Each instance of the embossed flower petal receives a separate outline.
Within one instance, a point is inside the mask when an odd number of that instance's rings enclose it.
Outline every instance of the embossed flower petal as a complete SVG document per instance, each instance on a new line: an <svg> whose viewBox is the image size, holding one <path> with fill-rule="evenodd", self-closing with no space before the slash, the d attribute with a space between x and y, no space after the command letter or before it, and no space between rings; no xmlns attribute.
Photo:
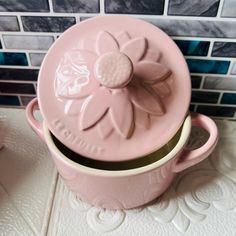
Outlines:
<svg viewBox="0 0 236 236"><path fill-rule="evenodd" d="M196 222L203 221L206 217L206 216L196 211L190 207L189 206L185 200L184 199L180 199L178 200L179 208L184 214L185 215L190 219L192 220L190 221Z"/></svg>
<svg viewBox="0 0 236 236"><path fill-rule="evenodd" d="M175 217L178 210L178 205L176 200L175 199L176 196L174 190L171 188L166 192L159 198L157 202L150 206L148 206L148 210L150 211L152 215L158 222L165 223L171 222L174 218Z"/></svg>
<svg viewBox="0 0 236 236"><path fill-rule="evenodd" d="M137 87L131 86L128 88L131 96L131 99L135 106L136 106L140 109L149 113L149 114L156 115L163 115L164 113L164 109L162 105L161 100L157 97L159 96L155 96L142 87Z"/></svg>
<svg viewBox="0 0 236 236"><path fill-rule="evenodd" d="M140 60L142 58L146 51L147 46L147 42L145 38L141 37L137 38L135 38L129 41L125 44L122 46L121 51L122 52L126 54L132 61L132 62L136 62Z"/></svg>
<svg viewBox="0 0 236 236"><path fill-rule="evenodd" d="M155 84L156 82L161 81L165 79L169 76L170 76L171 72L167 67L159 63L153 62L143 61L138 63L137 63L134 68L134 74L141 79L145 83L151 84Z"/></svg>
<svg viewBox="0 0 236 236"><path fill-rule="evenodd" d="M128 42L131 38L129 34L125 31L121 31L123 32L119 32L116 36L117 42L118 40L119 45L122 45Z"/></svg>
<svg viewBox="0 0 236 236"><path fill-rule="evenodd" d="M94 92L91 96L87 98L83 104L81 109L80 126L81 129L84 130L96 124L106 113L107 112L110 105L111 94L110 93L107 89L103 88L99 88L96 92Z"/></svg>
<svg viewBox="0 0 236 236"><path fill-rule="evenodd" d="M97 38L96 43L96 52L100 55L109 52L113 51L117 51L119 50L119 46L117 41L116 40L111 34L106 31L101 31L103 32L100 32Z"/></svg>
<svg viewBox="0 0 236 236"><path fill-rule="evenodd" d="M113 126L111 121L110 116L106 115L107 116L104 116L102 120L98 123L98 130L100 137L104 139L110 136L113 130Z"/></svg>
<svg viewBox="0 0 236 236"><path fill-rule="evenodd" d="M174 225L179 231L184 233L185 232L186 232L190 225L190 221L189 218L186 217L181 210L178 210L176 215L173 219L172 222Z"/></svg>
<svg viewBox="0 0 236 236"><path fill-rule="evenodd" d="M148 49L143 59L145 61L149 61L156 62L160 60L161 56L161 52L157 49L155 51L153 50Z"/></svg>
<svg viewBox="0 0 236 236"><path fill-rule="evenodd" d="M103 233L112 231L119 227L121 225L125 218L125 214L123 211L119 210L106 210L99 208L94 207L90 209L89 209L87 213L87 222L91 229L92 229L96 232L101 232Z"/></svg>
<svg viewBox="0 0 236 236"><path fill-rule="evenodd" d="M169 96L171 94L171 90L167 82L166 81L162 81L157 83L153 85L152 86L152 87L158 95L162 98Z"/></svg>
<svg viewBox="0 0 236 236"><path fill-rule="evenodd" d="M147 112L144 111L139 109L140 108L135 108L135 125L143 128L147 128L146 129L150 127L150 118Z"/></svg>
<svg viewBox="0 0 236 236"><path fill-rule="evenodd" d="M133 108L128 96L125 92L121 90L118 90L113 92L112 96L112 100L110 114L112 122L116 130L119 134L125 138L128 138L131 134L133 130L134 122L133 112Z"/></svg>

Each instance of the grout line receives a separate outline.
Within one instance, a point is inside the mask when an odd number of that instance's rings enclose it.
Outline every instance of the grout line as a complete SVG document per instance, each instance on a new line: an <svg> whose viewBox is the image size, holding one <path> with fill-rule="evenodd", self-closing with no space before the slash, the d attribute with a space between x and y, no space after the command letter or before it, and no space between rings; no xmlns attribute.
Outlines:
<svg viewBox="0 0 236 236"><path fill-rule="evenodd" d="M105 14L105 4L104 0L100 0L100 14ZM97 12L97 14L98 14L98 13Z"/></svg>
<svg viewBox="0 0 236 236"><path fill-rule="evenodd" d="M212 38L206 37L188 36L171 36L170 34L170 37L174 40L190 40L207 41L211 41L228 42L236 42L236 38ZM6 33L3 32L4 35L13 35L20 36L18 35L25 36L52 36L57 35L62 33L54 32L25 32L17 32L5 31ZM79 15L79 17L84 17L81 15Z"/></svg>
<svg viewBox="0 0 236 236"><path fill-rule="evenodd" d="M47 36L49 37L58 34L58 32L33 32L29 31L19 32L21 31L17 32L15 32L5 31L7 32L3 34L5 35L14 36Z"/></svg>
<svg viewBox="0 0 236 236"><path fill-rule="evenodd" d="M232 59L235 59L235 57L222 57L208 56L189 56L185 55L184 57L187 59L201 59L210 60L208 59L215 60L225 60L223 61L227 60L228 61Z"/></svg>
<svg viewBox="0 0 236 236"><path fill-rule="evenodd" d="M23 24L21 20L21 18L18 14L17 17L19 23L20 31L18 31L22 33L23 31L24 33Z"/></svg>
<svg viewBox="0 0 236 236"><path fill-rule="evenodd" d="M172 15L152 15L132 14L114 14L117 15L125 15L146 19L161 19L178 20L197 21L203 21L201 22L207 21L211 21L216 22L214 21L232 22L236 22L236 18L209 17L193 16L186 16L180 15L182 16ZM61 13L53 12L53 16L51 12L9 12L1 12L1 16L38 16L57 17L76 17L76 13ZM100 14L98 13L82 13L84 17L85 16L94 16ZM101 10L100 13L102 12ZM113 14L108 14L111 15Z"/></svg>
<svg viewBox="0 0 236 236"><path fill-rule="evenodd" d="M46 222L44 222L45 225L43 235L48 235L48 233L50 222L52 216L53 210L54 201L56 196L58 181L59 177L56 169L54 166L54 170L53 177L54 181L51 186L50 192L50 196L48 202L47 201L47 206L49 205L50 208L47 213L47 217L43 217L45 218L44 219L46 218Z"/></svg>
<svg viewBox="0 0 236 236"><path fill-rule="evenodd" d="M207 76L202 76L202 77L199 89L201 89L199 90L203 89L204 81L205 83L205 77Z"/></svg>
<svg viewBox="0 0 236 236"><path fill-rule="evenodd" d="M193 111L196 112L197 111L197 107L199 106L193 104L191 104L195 106L194 107Z"/></svg>
<svg viewBox="0 0 236 236"><path fill-rule="evenodd" d="M32 66L29 54L28 52L25 52L28 63L28 66L31 67Z"/></svg>
<svg viewBox="0 0 236 236"><path fill-rule="evenodd" d="M9 12L1 12L1 16L29 16L36 17L34 16L43 17L72 17L76 17L77 13L78 14L80 13L61 12L63 13L57 12L53 12L53 11L51 12ZM93 16L98 14L100 13L81 13L84 15L89 16Z"/></svg>
<svg viewBox="0 0 236 236"><path fill-rule="evenodd" d="M211 41L209 47L207 57L211 58L210 57L212 58L211 55L213 49L214 43L215 42Z"/></svg>
<svg viewBox="0 0 236 236"><path fill-rule="evenodd" d="M17 69L37 69L37 70L41 67L31 66L32 67L26 66L22 66L14 65L16 66L8 65L0 65L0 70L2 68Z"/></svg>
<svg viewBox="0 0 236 236"><path fill-rule="evenodd" d="M220 18L221 16L222 11L224 3L224 0L220 0L219 7L218 8L218 12L216 18Z"/></svg>
<svg viewBox="0 0 236 236"><path fill-rule="evenodd" d="M214 92L218 93L225 92L236 93L236 90L232 90L222 89L223 90L217 89L208 89L210 88L204 89L205 88L201 89L192 88L192 91L200 92L198 91L205 92Z"/></svg>
<svg viewBox="0 0 236 236"><path fill-rule="evenodd" d="M138 15L132 14L133 17L136 17L146 19L166 19L173 20L190 21L199 21L203 22L207 21L212 22L218 21L229 22L235 22L236 20L236 18L223 18L210 17L192 16L174 15L162 16L164 15ZM129 15L127 14L115 14L118 15Z"/></svg>
<svg viewBox="0 0 236 236"><path fill-rule="evenodd" d="M0 49L1 51L4 50L5 50L5 44L3 40L2 34L0 32L0 39L1 41L2 49Z"/></svg>
<svg viewBox="0 0 236 236"><path fill-rule="evenodd" d="M164 3L164 7L163 16L167 16L168 14L168 12L169 0L165 0Z"/></svg>
<svg viewBox="0 0 236 236"><path fill-rule="evenodd" d="M169 36L174 40L191 40L204 41L208 41L212 42L216 41L219 42L217 41L222 42L236 42L236 38L216 38L218 37L213 38L205 37L189 36Z"/></svg>
<svg viewBox="0 0 236 236"><path fill-rule="evenodd" d="M21 109L25 109L25 106L23 106L17 105L19 106L13 105L6 105L0 104L0 108L8 108Z"/></svg>
<svg viewBox="0 0 236 236"><path fill-rule="evenodd" d="M36 95L37 95L37 82L36 82L34 83L33 83Z"/></svg>
<svg viewBox="0 0 236 236"><path fill-rule="evenodd" d="M223 92L221 92L218 98L217 104L220 105L221 100L223 95Z"/></svg>
<svg viewBox="0 0 236 236"><path fill-rule="evenodd" d="M3 96L31 96L29 95L34 96L37 94L28 94L24 93L26 94L18 93L4 93L0 92L0 95Z"/></svg>
<svg viewBox="0 0 236 236"><path fill-rule="evenodd" d="M13 80L15 79L9 80L4 79L6 80L4 80L0 79L0 85L2 83L6 83L19 84L17 83L22 84L33 84L37 81L22 80Z"/></svg>
<svg viewBox="0 0 236 236"><path fill-rule="evenodd" d="M7 48L9 49L3 49L5 50L0 49L0 51L8 52L23 53L21 52L26 53L47 53L48 50L42 49L44 50L29 49L20 49L14 48L16 49L11 49Z"/></svg>
<svg viewBox="0 0 236 236"><path fill-rule="evenodd" d="M49 6L49 13L53 13L53 5L51 0L48 0Z"/></svg>
<svg viewBox="0 0 236 236"><path fill-rule="evenodd" d="M191 73L191 75L195 76L199 76L214 77L218 77L225 78L227 76L229 78L236 78L236 75L232 75L222 74L217 74L203 73Z"/></svg>
<svg viewBox="0 0 236 236"><path fill-rule="evenodd" d="M17 96L20 103L20 106L23 106L23 104L20 96L19 95Z"/></svg>
<svg viewBox="0 0 236 236"><path fill-rule="evenodd" d="M229 66L228 71L226 75L228 76L232 74L231 73L233 67L234 61L231 61Z"/></svg>
<svg viewBox="0 0 236 236"><path fill-rule="evenodd" d="M196 105L200 106L204 105L205 106L209 106L224 107L229 107L236 108L236 104L224 104L210 103L205 103L207 102L203 103L199 103L191 102L192 105Z"/></svg>

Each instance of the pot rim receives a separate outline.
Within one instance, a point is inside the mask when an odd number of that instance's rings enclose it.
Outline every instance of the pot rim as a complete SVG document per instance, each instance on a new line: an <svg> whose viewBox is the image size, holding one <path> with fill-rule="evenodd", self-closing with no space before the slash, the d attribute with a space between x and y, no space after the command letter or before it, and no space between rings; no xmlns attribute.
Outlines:
<svg viewBox="0 0 236 236"><path fill-rule="evenodd" d="M163 165L167 162L174 158L178 154L182 151L186 144L189 138L191 130L191 117L189 114L184 121L183 124L179 140L178 141L174 148L165 156L159 160L153 163L140 167L132 169L122 170L105 170L97 169L85 166L75 162L71 160L62 153L56 146L52 139L52 137L50 131L47 127L46 123L44 121L43 124L43 130L45 141L51 153L66 164L79 171L87 174L99 176L104 177L121 177L140 174L146 172L150 171L159 167Z"/></svg>

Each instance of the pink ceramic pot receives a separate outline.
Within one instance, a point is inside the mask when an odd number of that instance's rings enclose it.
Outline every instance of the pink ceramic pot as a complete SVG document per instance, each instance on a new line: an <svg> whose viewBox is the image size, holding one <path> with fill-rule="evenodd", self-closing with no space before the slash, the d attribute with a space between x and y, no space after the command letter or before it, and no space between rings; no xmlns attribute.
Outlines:
<svg viewBox="0 0 236 236"><path fill-rule="evenodd" d="M181 171L203 160L213 151L218 139L218 132L215 124L209 117L195 113L185 119L180 130L180 136L174 148L166 155L159 160L147 165L137 168L118 171L110 171L87 167L78 163L73 162L58 149L53 141L51 134L45 122L41 123L34 118L33 114L37 104L37 99L30 102L26 111L28 122L34 130L46 143L51 153L57 169L68 188L72 191L82 200L96 206L112 209L128 209L143 205L155 199L167 189L176 173ZM190 135L192 125L201 127L207 131L210 135L208 141L201 147L195 150L190 151L185 149L188 140Z"/></svg>

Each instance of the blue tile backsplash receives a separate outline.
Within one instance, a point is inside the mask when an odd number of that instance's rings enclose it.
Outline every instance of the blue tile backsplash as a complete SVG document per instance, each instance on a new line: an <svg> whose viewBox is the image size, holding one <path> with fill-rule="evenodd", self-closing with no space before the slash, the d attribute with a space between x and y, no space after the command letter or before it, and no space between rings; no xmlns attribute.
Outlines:
<svg viewBox="0 0 236 236"><path fill-rule="evenodd" d="M9 52L0 52L0 65L10 65L23 66L27 66L28 64L27 60L26 55L25 53Z"/></svg>
<svg viewBox="0 0 236 236"><path fill-rule="evenodd" d="M236 93L224 93L222 97L221 102L223 104L236 104Z"/></svg>
<svg viewBox="0 0 236 236"><path fill-rule="evenodd" d="M205 1L193 0L108 0L7 0L0 0L0 106L11 107L25 107L30 100L36 96L37 79L40 67L44 57L53 43L66 29L79 22L99 14L124 14L145 20L164 30L175 42L185 57L191 74L192 92L192 97L189 109L206 114L210 116L234 119L236 120L236 0L209 0Z"/></svg>
<svg viewBox="0 0 236 236"><path fill-rule="evenodd" d="M20 104L18 96L1 95L0 95L0 105L11 106L19 106Z"/></svg>
<svg viewBox="0 0 236 236"><path fill-rule="evenodd" d="M189 67L190 72L195 73L205 73L222 74L227 74L230 62L231 61L216 60L212 60L194 59L187 59L187 63Z"/></svg>
<svg viewBox="0 0 236 236"><path fill-rule="evenodd" d="M175 42L180 49L184 55L193 56L205 56L207 55L210 43L210 42L201 41L193 40L175 40Z"/></svg>

